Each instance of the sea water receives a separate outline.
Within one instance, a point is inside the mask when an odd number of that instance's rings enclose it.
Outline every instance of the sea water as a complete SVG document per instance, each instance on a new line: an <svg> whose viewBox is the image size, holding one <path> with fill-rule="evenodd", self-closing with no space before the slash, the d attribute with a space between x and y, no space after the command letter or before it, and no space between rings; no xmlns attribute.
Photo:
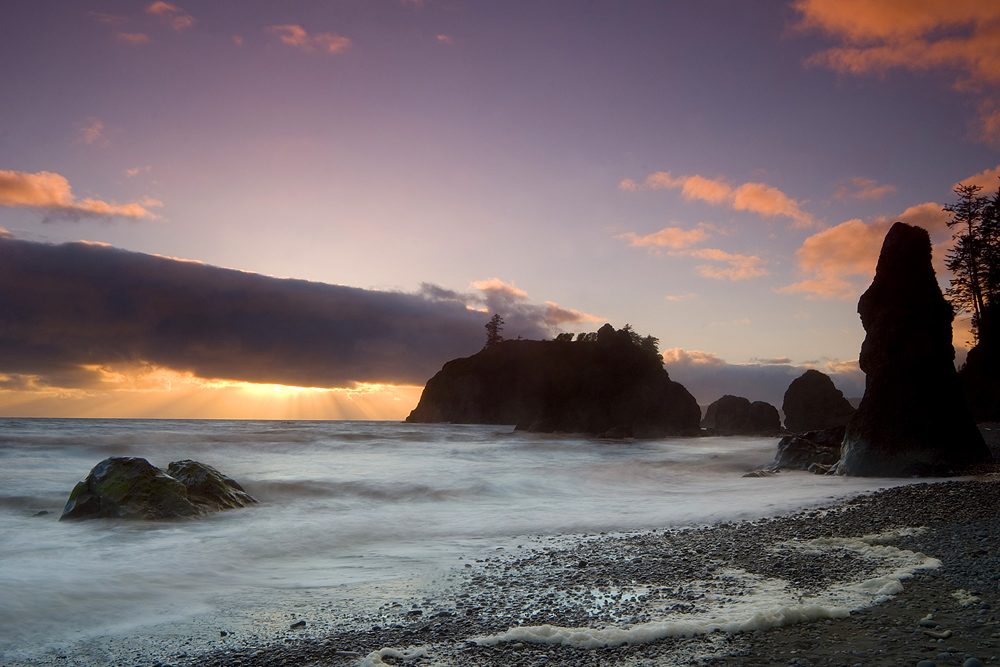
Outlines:
<svg viewBox="0 0 1000 667"><path fill-rule="evenodd" d="M632 531L764 517L810 507L907 480L831 477L792 472L768 478L743 478L743 473L772 461L777 439L742 437L673 438L627 442L516 432L509 426L401 424L397 422L0 419L0 655L7 664L82 650L94 642L146 635L172 637L178 627L236 628L250 625L264 642L298 614L356 606L363 612L402 595L430 594L455 570L500 548L511 548L526 537ZM164 469L171 460L194 459L213 466L241 483L261 504L200 519L173 522L57 521L70 490L99 461L111 456L139 456Z"/></svg>

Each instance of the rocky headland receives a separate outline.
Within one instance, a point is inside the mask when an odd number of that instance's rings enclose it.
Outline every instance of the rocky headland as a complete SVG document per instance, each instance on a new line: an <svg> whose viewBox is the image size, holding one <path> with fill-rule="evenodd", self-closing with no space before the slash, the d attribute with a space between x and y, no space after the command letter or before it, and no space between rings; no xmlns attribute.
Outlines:
<svg viewBox="0 0 1000 667"><path fill-rule="evenodd" d="M671 380L657 352L628 329L616 330L608 323L586 340L507 340L488 347L473 356L449 361L426 385L419 402L405 421L415 423L509 424L533 432L582 433L598 436L647 438L698 434L701 412L696 400L682 385Z"/></svg>

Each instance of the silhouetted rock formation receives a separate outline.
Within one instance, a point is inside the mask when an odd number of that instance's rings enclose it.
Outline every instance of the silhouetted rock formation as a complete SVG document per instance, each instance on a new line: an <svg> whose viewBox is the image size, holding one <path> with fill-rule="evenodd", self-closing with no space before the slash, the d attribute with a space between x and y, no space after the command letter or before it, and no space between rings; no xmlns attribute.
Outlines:
<svg viewBox="0 0 1000 667"><path fill-rule="evenodd" d="M187 460L169 464L169 475L142 458L132 457L111 457L97 464L84 482L79 482L72 491L60 519L116 518L158 520L196 516L208 512L245 506L258 502L243 491L239 484L207 465Z"/></svg>
<svg viewBox="0 0 1000 667"><path fill-rule="evenodd" d="M883 243L873 283L859 300L858 311L867 334L860 353L860 366L866 374L866 390L859 408L848 424L837 473L864 476L901 476L945 474L969 464L992 460L989 452L963 398L954 367L951 325L954 313L940 291L931 262L931 240L924 229L896 222L889 231Z"/></svg>
<svg viewBox="0 0 1000 667"><path fill-rule="evenodd" d="M725 395L708 406L705 416L701 423L701 427L721 435L776 435L780 430L780 415L775 407L763 401L751 402L746 398L730 395Z"/></svg>
<svg viewBox="0 0 1000 667"><path fill-rule="evenodd" d="M778 448L774 463L767 467L766 470L776 471L784 469L804 470L820 474L828 472L840 459L842 442L846 431L846 426L837 426L828 429L809 431L786 436L779 441Z"/></svg>
<svg viewBox="0 0 1000 667"><path fill-rule="evenodd" d="M629 330L616 331L606 323L592 340L566 340L544 341L507 340L469 357L449 361L426 385L418 404L405 421L429 423L447 422L456 423L511 424L528 431L582 433L612 437L653 437L699 433L700 410L695 399L683 386L670 380L657 354L635 344Z"/></svg>
<svg viewBox="0 0 1000 667"><path fill-rule="evenodd" d="M783 397L782 409L785 415L785 428L791 432L822 430L847 424L855 410L827 374L811 369L791 382Z"/></svg>
<svg viewBox="0 0 1000 667"><path fill-rule="evenodd" d="M982 314L979 329L980 337L977 345L970 350L963 366L958 373L967 404L976 422L1000 421L1000 352L996 345L996 337L1000 331L1000 306L991 305Z"/></svg>

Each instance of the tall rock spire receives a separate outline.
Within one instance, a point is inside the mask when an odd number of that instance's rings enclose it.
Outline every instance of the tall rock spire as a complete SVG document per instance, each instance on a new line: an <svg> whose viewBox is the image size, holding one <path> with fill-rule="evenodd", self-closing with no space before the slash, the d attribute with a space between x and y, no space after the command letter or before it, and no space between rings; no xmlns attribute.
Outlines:
<svg viewBox="0 0 1000 667"><path fill-rule="evenodd" d="M860 299L858 309L866 334L860 355L860 367L866 374L866 389L862 402L848 424L837 473L861 476L903 476L944 474L968 464L992 460L990 454L962 396L955 369L951 326L954 314L939 288L932 265L930 236L924 229L896 222L884 239L873 283Z"/></svg>

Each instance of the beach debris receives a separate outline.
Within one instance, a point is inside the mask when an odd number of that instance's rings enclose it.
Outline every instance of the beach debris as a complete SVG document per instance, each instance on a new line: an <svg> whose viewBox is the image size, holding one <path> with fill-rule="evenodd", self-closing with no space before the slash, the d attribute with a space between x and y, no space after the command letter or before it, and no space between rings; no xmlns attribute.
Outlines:
<svg viewBox="0 0 1000 667"><path fill-rule="evenodd" d="M305 628L307 624L305 620L298 620L290 625L290 629L296 630Z"/></svg>
<svg viewBox="0 0 1000 667"><path fill-rule="evenodd" d="M954 365L952 334L953 309L941 292L931 261L931 242L927 230L897 221L884 238L873 283L861 297L857 308L866 332L860 355L860 367L866 374L866 391L859 407L848 424L837 472L848 475L895 477L942 475L971 464L992 461L992 457L965 403Z"/></svg>
<svg viewBox="0 0 1000 667"><path fill-rule="evenodd" d="M239 484L208 465L188 460L171 463L166 472L150 464L146 459L137 457L110 457L97 464L90 472L85 481L79 482L72 491L59 521L101 518L115 518L157 520L197 516L209 512L246 506L258 502L243 490Z"/></svg>
<svg viewBox="0 0 1000 667"><path fill-rule="evenodd" d="M924 628L922 631L924 634L933 639L947 639L953 636L953 632L949 630L938 631Z"/></svg>
<svg viewBox="0 0 1000 667"><path fill-rule="evenodd" d="M951 595L959 604L962 608L971 606L979 601L979 597L978 597L966 589L956 589Z"/></svg>

